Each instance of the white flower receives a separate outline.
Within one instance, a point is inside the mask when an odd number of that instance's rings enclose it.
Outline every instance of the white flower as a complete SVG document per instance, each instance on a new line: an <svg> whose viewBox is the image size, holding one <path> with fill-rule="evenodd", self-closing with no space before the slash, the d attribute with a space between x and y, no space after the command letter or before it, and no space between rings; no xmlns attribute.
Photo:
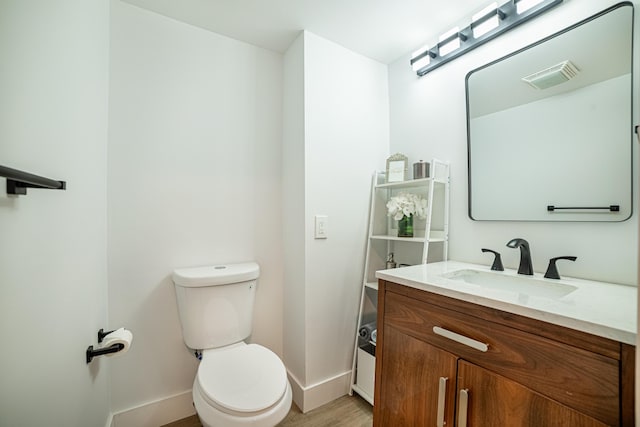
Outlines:
<svg viewBox="0 0 640 427"><path fill-rule="evenodd" d="M393 216L395 220L399 220L406 216L416 215L418 217L422 219L426 219L427 205L427 200L413 193L399 193L398 196L392 197L386 205L389 216Z"/></svg>

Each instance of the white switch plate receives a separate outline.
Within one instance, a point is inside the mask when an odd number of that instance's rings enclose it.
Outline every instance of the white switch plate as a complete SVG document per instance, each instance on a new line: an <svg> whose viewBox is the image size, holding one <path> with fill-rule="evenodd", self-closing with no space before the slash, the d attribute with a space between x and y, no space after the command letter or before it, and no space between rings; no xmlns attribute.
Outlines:
<svg viewBox="0 0 640 427"><path fill-rule="evenodd" d="M326 239L328 231L328 215L315 215L315 239Z"/></svg>

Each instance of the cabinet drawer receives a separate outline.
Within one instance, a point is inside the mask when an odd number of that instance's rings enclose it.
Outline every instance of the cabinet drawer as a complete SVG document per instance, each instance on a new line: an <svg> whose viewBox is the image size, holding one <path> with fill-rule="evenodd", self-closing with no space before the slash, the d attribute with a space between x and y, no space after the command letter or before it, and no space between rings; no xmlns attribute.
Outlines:
<svg viewBox="0 0 640 427"><path fill-rule="evenodd" d="M620 424L619 387L619 364L618 360L594 353L543 337L421 301L388 291L385 296L384 319L385 324L413 337L420 339L459 356L468 361L523 384L532 389L561 403L593 417L609 425L616 426ZM486 352L434 332L434 327L453 333L453 338L466 337L480 344L486 344Z"/></svg>

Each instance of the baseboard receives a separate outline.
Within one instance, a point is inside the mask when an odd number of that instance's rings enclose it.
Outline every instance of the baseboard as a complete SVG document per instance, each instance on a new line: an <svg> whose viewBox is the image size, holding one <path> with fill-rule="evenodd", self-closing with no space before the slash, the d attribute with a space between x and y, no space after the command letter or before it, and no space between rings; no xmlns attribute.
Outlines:
<svg viewBox="0 0 640 427"><path fill-rule="evenodd" d="M196 413L192 403L192 391L190 390L119 412L111 415L105 427L156 427L166 424L191 416ZM292 389L294 402L304 414L349 393L351 378L351 370L343 373L306 387L301 385L300 381L288 371L288 376Z"/></svg>
<svg viewBox="0 0 640 427"><path fill-rule="evenodd" d="M192 391L189 390L182 393L138 406L130 409L113 414L113 420L110 427L156 427L176 421L190 416L196 413L192 403Z"/></svg>
<svg viewBox="0 0 640 427"><path fill-rule="evenodd" d="M295 405L302 411L304 400L304 388L301 384L299 380L293 374L287 370L287 374L292 390L292 399Z"/></svg>
<svg viewBox="0 0 640 427"><path fill-rule="evenodd" d="M332 401L349 393L351 380L351 370L306 387L302 385L298 379L288 371L288 375L292 388L294 402L303 413L310 411Z"/></svg>

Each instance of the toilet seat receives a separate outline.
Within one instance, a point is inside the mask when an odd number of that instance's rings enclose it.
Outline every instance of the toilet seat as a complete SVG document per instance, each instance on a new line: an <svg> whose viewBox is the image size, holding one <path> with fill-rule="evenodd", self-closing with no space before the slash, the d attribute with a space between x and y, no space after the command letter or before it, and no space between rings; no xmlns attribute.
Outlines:
<svg viewBox="0 0 640 427"><path fill-rule="evenodd" d="M269 349L256 344L243 344L223 348L204 351L202 360L196 376L196 381L202 397L209 405L234 413L249 413L261 411L274 405L281 400L287 390L288 381L285 368L279 357Z"/></svg>

